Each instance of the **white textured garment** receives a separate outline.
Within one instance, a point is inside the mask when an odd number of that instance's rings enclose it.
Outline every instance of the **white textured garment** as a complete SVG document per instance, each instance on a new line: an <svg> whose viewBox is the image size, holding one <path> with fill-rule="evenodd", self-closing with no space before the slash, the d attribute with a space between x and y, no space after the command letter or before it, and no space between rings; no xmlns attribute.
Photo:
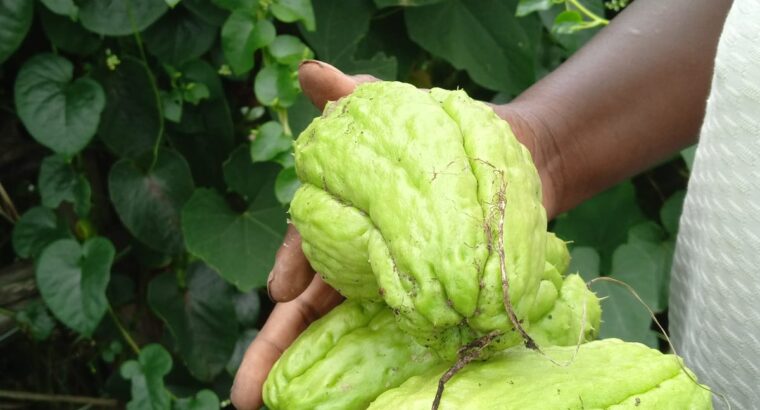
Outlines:
<svg viewBox="0 0 760 410"><path fill-rule="evenodd" d="M760 0L735 0L724 27L717 53L712 86L684 206L673 267L670 295L670 328L676 348L703 383L728 396L733 409L760 409ZM714 398L715 409L727 408L720 399Z"/></svg>

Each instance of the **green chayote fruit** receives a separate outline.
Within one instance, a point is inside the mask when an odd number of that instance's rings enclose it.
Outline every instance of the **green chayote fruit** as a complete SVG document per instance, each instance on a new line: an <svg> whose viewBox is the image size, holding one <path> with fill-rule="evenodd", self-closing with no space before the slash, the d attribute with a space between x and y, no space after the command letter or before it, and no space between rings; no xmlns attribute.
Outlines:
<svg viewBox="0 0 760 410"><path fill-rule="evenodd" d="M682 368L681 359L673 355L666 355L637 343L626 343L617 339L606 339L581 345L574 359L575 347L547 347L543 352L558 365L536 352L518 347L501 352L484 362L472 362L447 382L439 409L502 409L537 410L554 409L667 410L686 409L693 410L712 409L711 394L693 380L693 374ZM369 406L371 410L429 409L436 392L438 379L447 366L440 365L411 378L399 387L383 393Z"/></svg>
<svg viewBox="0 0 760 410"><path fill-rule="evenodd" d="M365 409L380 393L399 385L413 375L420 374L441 362L434 353L413 341L412 337L400 331L392 312L381 303L363 303L349 300L344 302L322 318L311 324L287 350L276 363L269 375L264 386L264 400L269 409Z"/></svg>
<svg viewBox="0 0 760 410"><path fill-rule="evenodd" d="M394 310L402 330L413 335L419 343L432 347L444 358L452 359L461 345L496 330L502 333L491 345L499 350L522 342L505 310L502 286L502 269L507 273L511 306L528 334L555 303L563 302L566 306L583 306L588 298L599 304L591 291L574 292L578 300L564 301L561 276L567 266L567 251L560 239L546 233L546 214L542 205L540 179L527 149L517 141L508 124L497 116L489 106L471 99L462 91L419 90L405 83L379 82L360 85L350 96L329 104L321 117L314 120L295 142L296 171L302 183L291 204L291 218L302 236L304 254L326 281L351 300L384 301ZM543 335L559 334L568 323L544 322L544 326L558 325L557 331L542 329ZM589 313L587 331L598 328L598 318ZM581 323L581 310L566 319ZM558 274L547 278L547 261Z"/></svg>

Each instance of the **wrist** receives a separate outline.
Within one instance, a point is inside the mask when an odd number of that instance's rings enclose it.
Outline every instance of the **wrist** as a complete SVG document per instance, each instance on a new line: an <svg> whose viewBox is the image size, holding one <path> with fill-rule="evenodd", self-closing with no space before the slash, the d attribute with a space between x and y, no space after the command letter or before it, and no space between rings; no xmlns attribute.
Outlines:
<svg viewBox="0 0 760 410"><path fill-rule="evenodd" d="M542 200L549 219L555 217L560 208L560 202L562 181L561 172L560 152L553 139L552 134L546 124L537 117L529 110L524 109L519 104L513 103L494 106L494 111L503 119L508 122L517 139L527 148L531 155L540 177L542 188Z"/></svg>

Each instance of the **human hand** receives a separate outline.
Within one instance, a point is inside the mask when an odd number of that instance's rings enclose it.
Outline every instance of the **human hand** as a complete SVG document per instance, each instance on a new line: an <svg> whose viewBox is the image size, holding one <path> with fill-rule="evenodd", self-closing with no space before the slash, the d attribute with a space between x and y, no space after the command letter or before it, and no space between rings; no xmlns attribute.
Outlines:
<svg viewBox="0 0 760 410"><path fill-rule="evenodd" d="M248 348L235 378L231 393L231 399L236 408L243 410L256 409L262 406L262 386L269 372L276 361L283 352L311 322L321 317L342 301L342 297L319 277L310 266L301 249L301 238L292 224L288 228L283 244L278 251L267 284L270 298L278 303L260 332ZM333 101L351 93L358 83L377 80L368 75L348 76L328 64L316 61L305 61L299 69L299 78L304 94L309 97L316 107L322 110L327 101Z"/></svg>
<svg viewBox="0 0 760 410"><path fill-rule="evenodd" d="M283 244L277 253L275 263L268 280L269 296L278 303L268 320L247 351L236 376L231 395L232 403L240 410L257 409L262 405L262 386L273 365L282 353L310 323L327 313L343 300L339 294L317 276L301 250L301 239L294 227L290 226ZM351 93L358 84L377 80L370 76L348 76L328 64L309 60L299 67L299 79L304 93L321 110L327 101L334 101ZM544 152L537 140L528 116L507 105L493 106L495 112L510 123L517 137L530 150L539 169L544 187L545 204L550 204L547 199L552 198L547 176L541 172ZM547 207L550 214L552 208Z"/></svg>

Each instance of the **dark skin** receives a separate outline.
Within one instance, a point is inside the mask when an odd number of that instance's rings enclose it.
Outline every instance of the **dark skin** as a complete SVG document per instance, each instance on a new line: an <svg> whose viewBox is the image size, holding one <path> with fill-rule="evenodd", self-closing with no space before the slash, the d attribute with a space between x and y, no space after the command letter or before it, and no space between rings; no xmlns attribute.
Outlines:
<svg viewBox="0 0 760 410"><path fill-rule="evenodd" d="M550 219L597 193L668 158L696 141L704 113L719 35L731 4L730 0L637 0L569 60L510 103L494 107L495 112L510 123L517 137L530 150L542 181L544 206ZM291 226L277 255L268 283L269 296L278 303L263 328L247 351L231 392L231 399L238 409L258 409L262 404L261 387L274 362L306 327L341 302L342 297L316 275L301 251L299 234ZM310 60L299 68L299 77L303 91L319 109L326 103L351 93L358 83L374 80L368 76L348 76L326 64Z"/></svg>

